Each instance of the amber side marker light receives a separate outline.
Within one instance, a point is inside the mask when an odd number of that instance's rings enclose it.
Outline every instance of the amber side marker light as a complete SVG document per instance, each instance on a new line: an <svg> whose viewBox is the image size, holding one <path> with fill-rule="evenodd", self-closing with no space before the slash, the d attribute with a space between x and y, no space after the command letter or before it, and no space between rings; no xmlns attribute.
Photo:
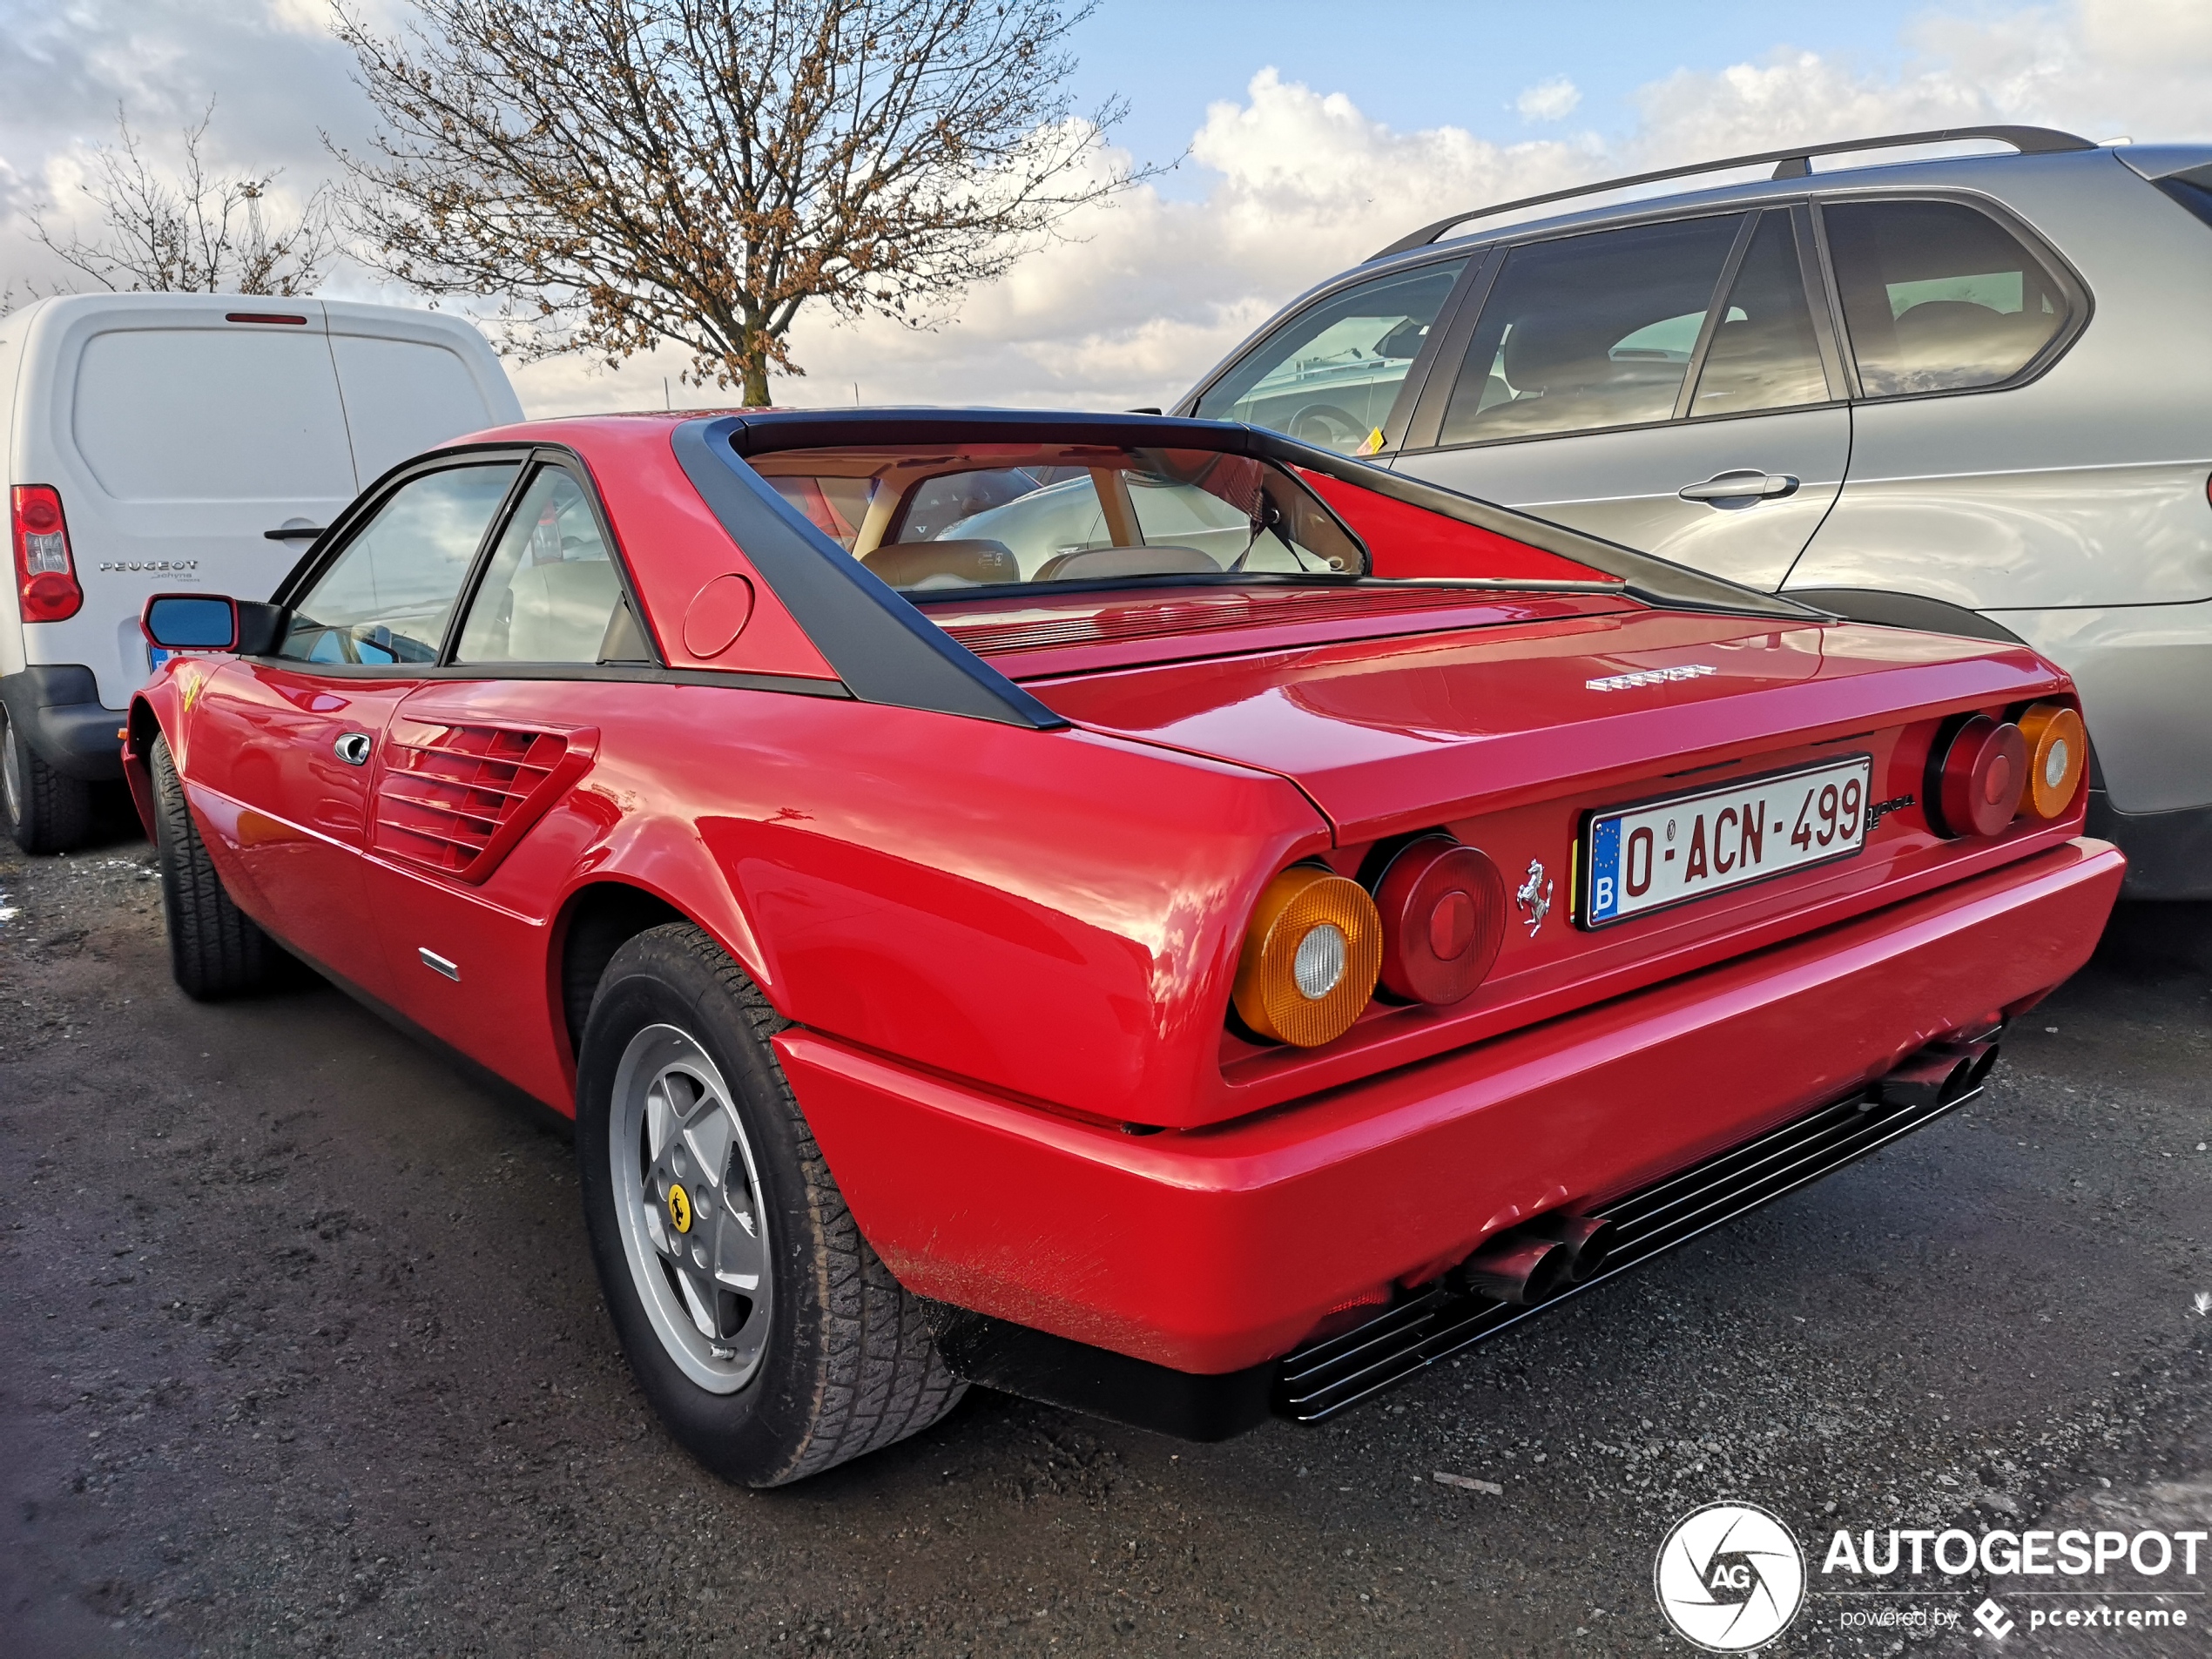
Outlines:
<svg viewBox="0 0 2212 1659"><path fill-rule="evenodd" d="M1460 1001L1477 988L1494 963L1504 939L1506 896L1503 879L1486 853L1439 833L1414 840L1397 853L1375 886L1375 901L1384 927L1381 984L1389 995L1403 1001L1443 1005Z"/></svg>
<svg viewBox="0 0 2212 1659"><path fill-rule="evenodd" d="M1938 832L1948 837L1998 835L2011 822L2018 810L2027 775L2028 746L2019 725L1977 714L1962 724L1932 768L1926 794Z"/></svg>
<svg viewBox="0 0 2212 1659"><path fill-rule="evenodd" d="M1382 924L1373 902L1359 883L1319 867L1300 865L1280 873L1264 887L1243 942L1232 998L1237 1013L1247 1026L1262 1037L1308 1048L1327 1043L1350 1028L1372 998L1382 961Z"/></svg>
<svg viewBox="0 0 2212 1659"><path fill-rule="evenodd" d="M2061 705L2046 703L2031 705L2018 723L2027 749L2027 774L2019 803L2020 811L2047 821L2061 817L2071 806L2086 768L2087 742L2083 721L2075 711Z"/></svg>

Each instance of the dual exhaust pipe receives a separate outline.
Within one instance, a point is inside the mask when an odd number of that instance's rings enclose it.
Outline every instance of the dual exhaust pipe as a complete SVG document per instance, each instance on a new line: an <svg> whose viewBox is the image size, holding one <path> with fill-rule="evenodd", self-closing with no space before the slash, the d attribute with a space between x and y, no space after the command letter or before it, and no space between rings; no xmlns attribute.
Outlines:
<svg viewBox="0 0 2212 1659"><path fill-rule="evenodd" d="M1603 1218L1560 1211L1540 1215L1488 1240L1446 1277L1452 1288L1522 1306L1534 1305L1601 1272L1615 1241L1615 1224ZM1925 1109L1951 1107L1978 1091L2000 1055L1996 1032L1982 1039L1939 1041L1923 1049L1876 1082L1861 1103L1862 1111L1883 1106Z"/></svg>
<svg viewBox="0 0 2212 1659"><path fill-rule="evenodd" d="M1878 1081L1860 1107L1863 1111L1880 1105L1925 1109L1952 1106L1979 1090L2000 1054L1996 1035L1973 1041L1942 1040L1921 1049Z"/></svg>
<svg viewBox="0 0 2212 1659"><path fill-rule="evenodd" d="M1599 1273L1614 1244L1615 1224L1602 1218L1556 1211L1539 1216L1487 1241L1448 1276L1457 1288L1520 1305L1533 1305Z"/></svg>

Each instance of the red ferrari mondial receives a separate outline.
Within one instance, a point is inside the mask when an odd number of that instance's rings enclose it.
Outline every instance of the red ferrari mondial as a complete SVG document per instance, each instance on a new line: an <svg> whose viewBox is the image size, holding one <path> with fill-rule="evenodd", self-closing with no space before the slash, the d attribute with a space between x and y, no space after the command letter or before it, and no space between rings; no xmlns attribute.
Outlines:
<svg viewBox="0 0 2212 1659"><path fill-rule="evenodd" d="M930 1425L972 1380L1197 1439L1228 1435L1273 1411L1311 1421L1914 1129L1975 1094L2003 1028L2086 959L2121 883L2121 855L2082 836L2084 732L2067 678L2026 647L1858 626L1250 428L1163 418L857 411L587 419L504 428L407 463L359 498L266 604L165 595L145 615L164 666L129 713L129 773L159 851L177 978L199 998L246 991L282 946L392 1016L575 1116L587 1224L614 1320L643 1386L677 1436L713 1469L759 1486L797 1480Z"/></svg>

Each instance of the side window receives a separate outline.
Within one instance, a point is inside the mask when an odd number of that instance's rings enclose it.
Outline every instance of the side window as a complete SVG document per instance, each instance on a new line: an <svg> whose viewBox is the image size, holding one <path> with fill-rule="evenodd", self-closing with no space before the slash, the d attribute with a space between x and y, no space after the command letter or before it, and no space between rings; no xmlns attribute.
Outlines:
<svg viewBox="0 0 2212 1659"><path fill-rule="evenodd" d="M1467 263L1461 257L1357 286L1318 304L1278 329L1205 394L1195 411L1200 417L1249 422L1344 454L1371 454L1382 448L1381 432L1416 355Z"/></svg>
<svg viewBox="0 0 2212 1659"><path fill-rule="evenodd" d="M1588 233L1516 247L1510 253L1483 309L1445 416L1440 441L1447 445L1662 421L1672 417L1723 267L1744 219L1734 213Z"/></svg>
<svg viewBox="0 0 2212 1659"><path fill-rule="evenodd" d="M2064 327L2069 313L2065 293L2037 259L2017 239L1985 213L1952 202L1885 201L1826 204L1822 217L1863 390L1870 397L1988 386L2006 380L2025 368Z"/></svg>
<svg viewBox="0 0 2212 1659"><path fill-rule="evenodd" d="M1689 411L1692 417L1778 408L1826 401L1830 393L1821 360L1789 212L1770 211L1764 213L1730 293L1727 307L1711 336Z"/></svg>
<svg viewBox="0 0 2212 1659"><path fill-rule="evenodd" d="M547 466L530 482L509 521L474 597L461 637L455 661L594 664L602 659L624 598L620 579L583 489L570 472Z"/></svg>
<svg viewBox="0 0 2212 1659"><path fill-rule="evenodd" d="M316 662L378 664L435 663L459 592L493 516L517 474L519 462L502 462L456 467L415 477L388 495L298 603L279 657Z"/></svg>

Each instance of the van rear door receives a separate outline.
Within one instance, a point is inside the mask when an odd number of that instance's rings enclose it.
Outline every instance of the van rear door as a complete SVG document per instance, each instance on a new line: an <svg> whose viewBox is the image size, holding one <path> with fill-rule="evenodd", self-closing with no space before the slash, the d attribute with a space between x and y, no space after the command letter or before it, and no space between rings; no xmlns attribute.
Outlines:
<svg viewBox="0 0 2212 1659"><path fill-rule="evenodd" d="M324 307L350 437L354 469L363 489L397 463L469 433L522 420L523 413L507 377L482 334L465 320L443 314L333 300Z"/></svg>
<svg viewBox="0 0 2212 1659"><path fill-rule="evenodd" d="M327 525L358 489L321 303L312 300L201 296L91 296L53 302L54 320L63 325L44 356L51 417L30 421L19 439L22 465L60 489L85 604L76 618L39 626L37 660L90 665L105 705L120 709L150 668L137 619L147 594L191 587L256 599L268 595L307 545L266 536L289 524Z"/></svg>

